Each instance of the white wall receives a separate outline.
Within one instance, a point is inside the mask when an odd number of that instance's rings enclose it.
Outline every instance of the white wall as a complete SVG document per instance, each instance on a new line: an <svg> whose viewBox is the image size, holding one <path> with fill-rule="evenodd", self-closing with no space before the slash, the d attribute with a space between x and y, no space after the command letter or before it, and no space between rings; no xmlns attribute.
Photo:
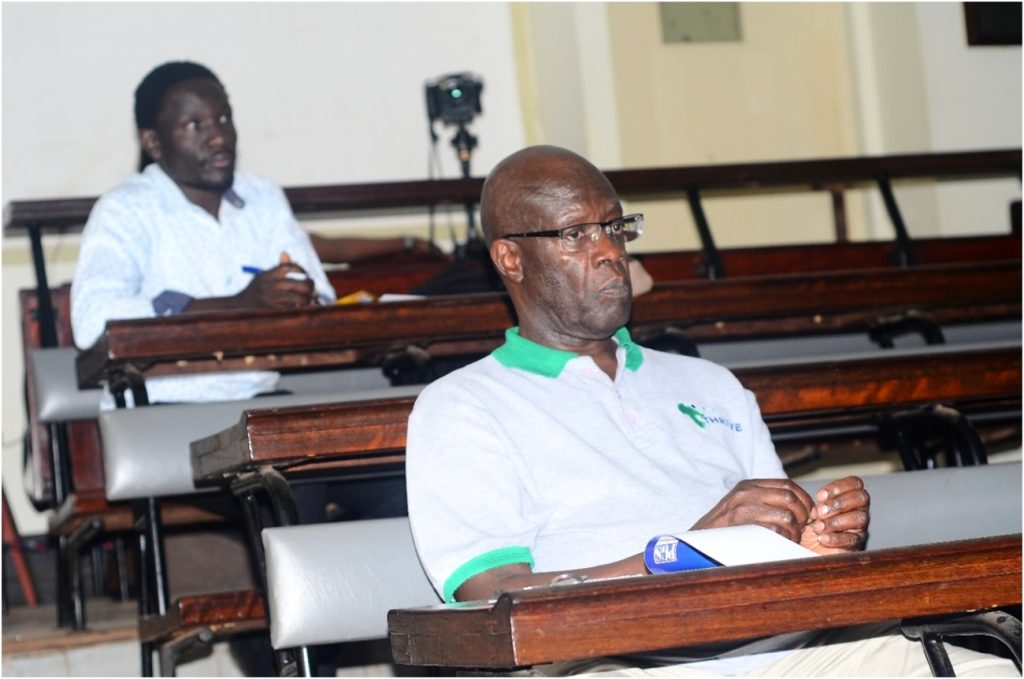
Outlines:
<svg viewBox="0 0 1024 679"><path fill-rule="evenodd" d="M919 3L853 3L847 4L859 113L858 130L865 154L888 154L1021 147L1021 47L971 47L967 45L962 3ZM897 190L897 197L911 236L954 235L991 231L994 224L1004 229L1009 220L1008 201L1020 197L1020 181L1008 179L992 181L959 181ZM873 196L867 231L872 238L888 238L892 231L879 198Z"/></svg>
<svg viewBox="0 0 1024 679"><path fill-rule="evenodd" d="M920 27L928 110L934 112L929 127L931 147L940 150L961 150L1021 146L1022 107L1021 49L995 46L968 47L962 3L921 3L914 5ZM1020 197L1020 181L1010 179L999 182L964 182L941 187L938 193L937 210L941 218L940 235L970 234L985 218L974 206L979 203L992 206L994 212L1008 218L1004 202L1007 191Z"/></svg>
<svg viewBox="0 0 1024 679"><path fill-rule="evenodd" d="M509 7L503 3L73 3L4 3L2 7L3 102L2 201L101 194L133 171L137 158L132 109L134 88L150 68L166 60L191 59L208 65L225 84L237 115L240 169L269 177L284 185L347 183L427 178L429 148L423 83L447 73L471 70L484 79L483 112L469 128L479 139L471 169L477 176L523 143ZM28 507L19 484L24 419L21 392L22 369L16 290L33 285L27 239L3 237L3 404L4 482L21 530L27 534L45 532L45 522ZM51 284L70 280L77 251L77 236L45 239ZM445 178L461 175L450 141L454 131L439 128L438 154ZM389 221L362 227L388 233L395 228Z"/></svg>
<svg viewBox="0 0 1024 679"><path fill-rule="evenodd" d="M426 178L428 141L423 82L450 71L473 70L484 77L484 114L472 126L480 140L473 168L482 172L521 143L508 7L501 3L4 3L3 14L4 162L18 162L16 171L3 173L4 199L95 194L104 191L133 170L137 154L132 115L132 91L148 70L162 61L187 58L209 65L225 83L235 109L240 139L240 168L288 185ZM448 176L459 175L451 147L441 148Z"/></svg>

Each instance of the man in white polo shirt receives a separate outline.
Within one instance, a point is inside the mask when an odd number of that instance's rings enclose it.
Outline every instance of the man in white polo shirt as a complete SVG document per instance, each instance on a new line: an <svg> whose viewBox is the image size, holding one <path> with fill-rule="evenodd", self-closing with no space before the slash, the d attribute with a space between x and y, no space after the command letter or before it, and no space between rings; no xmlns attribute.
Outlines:
<svg viewBox="0 0 1024 679"><path fill-rule="evenodd" d="M481 200L482 223L491 258L504 281L517 312L519 326L508 331L505 344L485 358L430 384L418 399L408 425L407 484L410 520L418 554L435 588L446 601L490 599L498 592L557 582L647 574L644 550L653 536L695 529L759 523L821 555L862 548L868 522L869 498L860 478L849 477L826 484L813 498L785 476L753 395L725 368L704 360L654 351L635 345L624 326L631 313L631 287L625 244L642 233L642 215L624 215L614 189L599 170L577 154L556 147L540 146L521 150L498 164L486 181ZM815 675L872 673L897 674L928 667L919 646L894 633L866 639L792 651L809 642L810 634L787 635L728 649L706 649L674 658L702 658L701 662L657 668L658 672L784 673L809 671ZM961 674L1002 661L959 649L950 653Z"/></svg>

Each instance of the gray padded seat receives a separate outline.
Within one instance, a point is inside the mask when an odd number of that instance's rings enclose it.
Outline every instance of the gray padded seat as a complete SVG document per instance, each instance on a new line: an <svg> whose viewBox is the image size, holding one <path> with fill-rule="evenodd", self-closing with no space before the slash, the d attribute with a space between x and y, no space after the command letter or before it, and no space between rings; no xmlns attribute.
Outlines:
<svg viewBox="0 0 1024 679"><path fill-rule="evenodd" d="M770 364L774 362L788 363L797 360L836 360L846 357L889 355L899 352L913 353L917 350L948 351L986 348L995 344L1020 346L1022 321L997 322L954 325L942 328L946 345L926 345L918 335L895 338L895 349L884 349L872 342L866 332L831 335L697 343L701 357L730 367Z"/></svg>
<svg viewBox="0 0 1024 679"><path fill-rule="evenodd" d="M263 540L267 561L271 640L275 648L387 638L387 610L434 605L440 602L420 566L406 518L264 528ZM929 470L862 477L872 496L868 549L876 549L1021 532L1021 462L1003 464ZM817 480L800 483L812 495L825 482Z"/></svg>
<svg viewBox="0 0 1024 679"><path fill-rule="evenodd" d="M40 422L59 422L96 418L100 410L104 392L101 388L83 389L78 388L75 361L78 351L74 346L30 350L30 358L37 405L37 417ZM277 385L279 389L287 390L296 394L331 394L352 389L372 389L390 387L389 382L380 368L354 368L350 369L282 374Z"/></svg>
<svg viewBox="0 0 1024 679"><path fill-rule="evenodd" d="M83 390L78 388L75 363L78 350L72 346L58 348L35 349L30 352L30 357L37 408L37 419L42 422L60 422L72 420L95 419L98 413L103 392L100 388Z"/></svg>
<svg viewBox="0 0 1024 679"><path fill-rule="evenodd" d="M828 361L862 360L868 358L894 358L946 354L954 352L1012 348L1019 348L1021 344L1020 337L1010 339L1000 338L973 341L969 343L950 343L943 345L925 345L882 349L877 347L856 349L846 346L841 343L832 344L827 336L810 341L806 338L797 338L775 341L754 341L738 343L708 344L706 353L701 346L701 356L734 370L739 368L795 365ZM785 347L792 343L784 354L772 353L769 349ZM730 355L722 355L721 350Z"/></svg>
<svg viewBox="0 0 1024 679"><path fill-rule="evenodd" d="M101 412L99 419L105 475L105 490L107 499L112 501L195 493L212 489L198 489L194 486L191 466L190 443L196 439L215 434L237 423L243 410L382 398L393 398L418 394L422 386L342 391L331 394L297 394L236 401L161 405Z"/></svg>
<svg viewBox="0 0 1024 679"><path fill-rule="evenodd" d="M269 596L271 643L277 649L299 646L387 638L387 610L431 605L441 603L418 562L407 517L263 529L262 537L265 550Z"/></svg>
<svg viewBox="0 0 1024 679"><path fill-rule="evenodd" d="M342 391L386 388L391 386L389 380L385 377L382 368L371 367L367 368L352 368L337 370L328 370L299 373L282 373L277 384L278 389L285 390L298 394L336 393Z"/></svg>

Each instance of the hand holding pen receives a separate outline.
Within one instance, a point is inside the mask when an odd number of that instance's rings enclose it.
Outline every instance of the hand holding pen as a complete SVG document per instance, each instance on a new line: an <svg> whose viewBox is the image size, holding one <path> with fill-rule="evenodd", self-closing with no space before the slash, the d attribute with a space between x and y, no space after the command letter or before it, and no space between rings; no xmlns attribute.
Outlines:
<svg viewBox="0 0 1024 679"><path fill-rule="evenodd" d="M263 270L257 267L243 266L243 272L253 274L253 279L248 286L235 296L240 308L297 308L317 304L317 297L313 281L301 267L292 261L286 252L281 252L279 265L270 270Z"/></svg>

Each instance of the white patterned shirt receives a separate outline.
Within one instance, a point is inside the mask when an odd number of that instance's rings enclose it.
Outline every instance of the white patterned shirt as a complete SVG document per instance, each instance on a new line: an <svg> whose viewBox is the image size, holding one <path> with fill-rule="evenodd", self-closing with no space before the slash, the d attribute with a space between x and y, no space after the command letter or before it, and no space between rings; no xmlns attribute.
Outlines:
<svg viewBox="0 0 1024 679"><path fill-rule="evenodd" d="M97 200L85 227L71 290L71 316L75 345L85 349L96 342L108 320L152 317L180 312L191 299L235 295L253 280L243 267L274 268L283 250L312 277L321 302L332 303L336 297L309 239L296 220L281 188L266 180L239 172L222 200L218 220L186 198L175 182L154 162L141 173L132 176ZM274 388L279 374L262 370L147 379L150 402L180 402L243 399Z"/></svg>

